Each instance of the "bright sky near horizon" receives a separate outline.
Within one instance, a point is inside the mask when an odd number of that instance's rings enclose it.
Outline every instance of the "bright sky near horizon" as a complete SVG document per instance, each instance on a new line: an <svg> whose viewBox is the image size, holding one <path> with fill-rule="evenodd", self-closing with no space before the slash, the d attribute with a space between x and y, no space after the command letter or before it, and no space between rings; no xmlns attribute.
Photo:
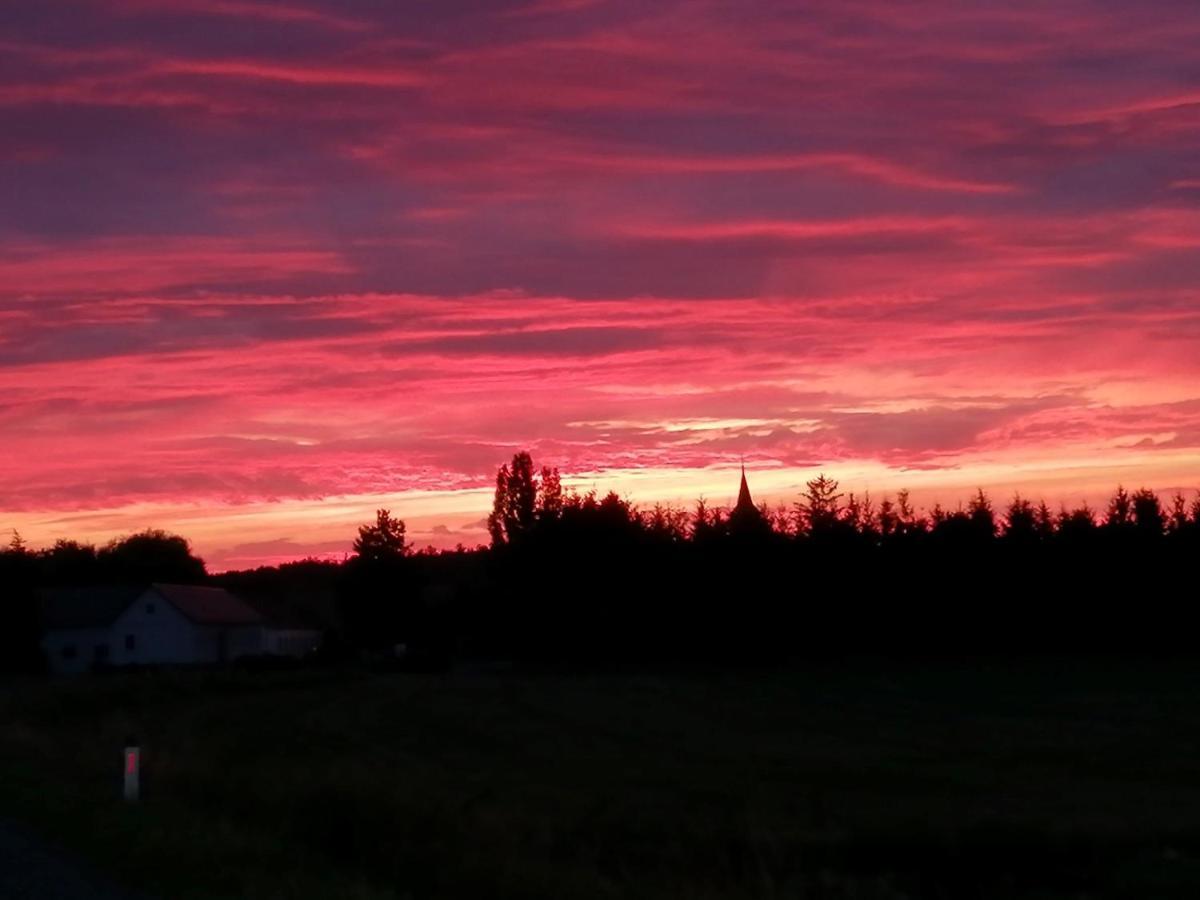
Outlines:
<svg viewBox="0 0 1200 900"><path fill-rule="evenodd" d="M523 447L582 487L613 488L635 500L732 500L742 457L757 499L789 501L821 469L875 495L909 486L920 502L964 500L976 485L1058 501L1098 500L1119 482L1167 491L1200 487L1200 13L1196 0L963 3L946 0L686 0L440 0L436 3L228 0L61 0L5 6L0 24L0 525L38 546L63 536L98 541L153 525L184 533L215 570L348 550L355 527L383 505L407 520L417 544L480 543L496 466Z"/></svg>

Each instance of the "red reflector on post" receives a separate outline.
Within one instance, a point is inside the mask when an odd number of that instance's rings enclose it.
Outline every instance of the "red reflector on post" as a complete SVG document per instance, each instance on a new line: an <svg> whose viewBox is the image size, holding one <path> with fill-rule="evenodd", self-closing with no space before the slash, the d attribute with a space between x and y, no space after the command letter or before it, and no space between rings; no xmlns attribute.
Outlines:
<svg viewBox="0 0 1200 900"><path fill-rule="evenodd" d="M127 802L135 802L139 800L140 786L140 748L136 746L125 747L124 758L124 797Z"/></svg>

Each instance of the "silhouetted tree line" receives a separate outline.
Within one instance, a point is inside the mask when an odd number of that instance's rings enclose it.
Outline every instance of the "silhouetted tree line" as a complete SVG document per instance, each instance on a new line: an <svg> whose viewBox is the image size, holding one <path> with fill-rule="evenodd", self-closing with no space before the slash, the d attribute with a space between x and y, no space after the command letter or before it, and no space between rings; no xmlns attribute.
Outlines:
<svg viewBox="0 0 1200 900"><path fill-rule="evenodd" d="M1104 510L1052 508L1017 495L999 510L981 489L963 507L917 510L907 491L879 498L845 492L825 474L811 480L794 504L771 507L744 502L729 511L700 501L691 509L661 504L642 509L618 495L565 490L557 469L536 466L529 453L519 453L498 470L487 548L413 552L404 523L385 509L359 529L352 555L342 562L310 560L210 577L182 537L152 530L96 547L67 541L33 552L17 536L0 555L0 582L5 588L4 666L25 667L36 655L36 588L69 585L215 581L234 589L290 594L322 591L335 599L340 618L329 643L338 653L392 656L401 645L410 664L440 666L456 654L595 663L642 660L775 661L792 656L1190 650L1200 544L1200 500L1117 488Z"/></svg>
<svg viewBox="0 0 1200 900"><path fill-rule="evenodd" d="M151 529L111 541L99 548L93 545L62 539L50 547L36 551L27 548L22 538L15 532L6 552L0 555L7 564L28 569L39 584L44 586L113 585L159 582L184 584L201 582L207 577L204 562L193 554L186 538L159 530Z"/></svg>
<svg viewBox="0 0 1200 900"><path fill-rule="evenodd" d="M1200 500L1176 494L1165 504L1151 491L1117 489L1105 510L1052 508L1017 495L1000 511L982 489L960 508L917 511L907 491L879 499L842 492L835 480L819 475L791 507L741 506L726 511L699 501L691 511L663 504L641 510L618 495L564 492L557 470L538 467L522 452L498 472L490 529L487 589L464 605L463 620L475 646L535 658L570 660L677 658L712 660L773 660L794 655L873 653L897 654L1188 649L1200 543Z"/></svg>

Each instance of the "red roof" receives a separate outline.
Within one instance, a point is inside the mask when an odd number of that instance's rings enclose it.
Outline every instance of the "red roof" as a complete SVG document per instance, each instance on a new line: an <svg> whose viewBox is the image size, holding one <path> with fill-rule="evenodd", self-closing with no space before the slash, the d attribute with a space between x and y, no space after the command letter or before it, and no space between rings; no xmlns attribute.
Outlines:
<svg viewBox="0 0 1200 900"><path fill-rule="evenodd" d="M152 584L152 589L194 623L205 625L250 625L262 623L262 618L255 610L223 588L182 585Z"/></svg>

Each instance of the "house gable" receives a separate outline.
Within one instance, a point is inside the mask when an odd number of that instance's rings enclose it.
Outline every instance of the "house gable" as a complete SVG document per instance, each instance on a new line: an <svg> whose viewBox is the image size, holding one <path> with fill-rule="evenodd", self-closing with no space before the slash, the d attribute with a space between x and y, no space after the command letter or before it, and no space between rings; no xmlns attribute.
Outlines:
<svg viewBox="0 0 1200 900"><path fill-rule="evenodd" d="M165 600L153 587L142 592L138 597L113 624L110 629L113 645L112 662L118 665L135 665L189 663L196 661L196 637L194 625L177 609Z"/></svg>

